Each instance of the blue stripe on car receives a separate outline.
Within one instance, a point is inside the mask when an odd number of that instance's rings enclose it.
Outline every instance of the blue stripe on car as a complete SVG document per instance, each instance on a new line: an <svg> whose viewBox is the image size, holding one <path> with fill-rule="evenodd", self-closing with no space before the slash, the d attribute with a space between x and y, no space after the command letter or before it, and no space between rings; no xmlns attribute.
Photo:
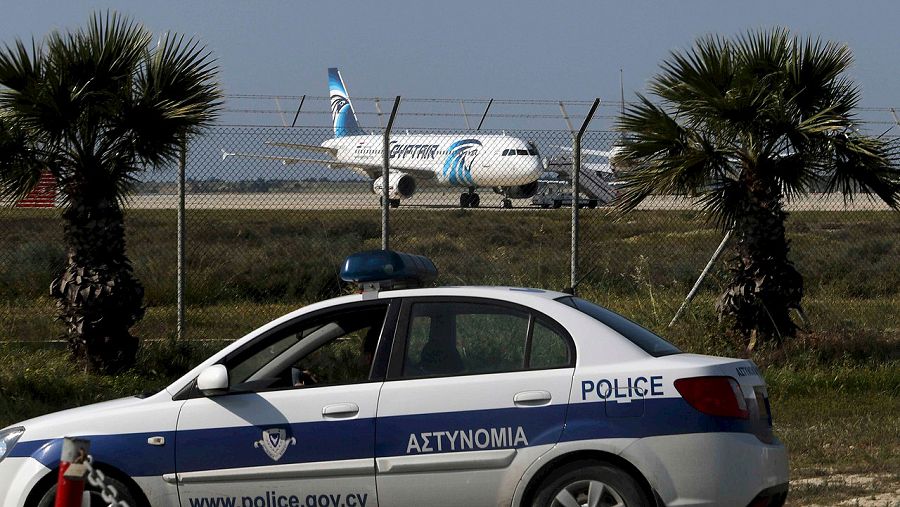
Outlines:
<svg viewBox="0 0 900 507"><path fill-rule="evenodd" d="M679 398L635 400L628 404L596 402L552 405L543 407L494 409L381 417L360 419L343 421L215 428L165 432L84 436L91 441L91 453L97 461L112 465L133 477L158 476L175 471L175 451L179 454L180 472L280 464L343 460L406 455L410 435L425 432L487 429L522 426L530 446L550 444L560 441L574 441L610 438L629 438L711 432L754 433L752 421L704 415ZM59 462L61 439L19 442L11 451L10 457L32 457L51 469ZM261 439L262 431L272 427L287 428L296 441L276 463L261 449L252 444ZM609 417L609 413L626 415L637 408L636 403L643 403L643 417ZM149 446L146 440L152 436L165 436L166 446Z"/></svg>

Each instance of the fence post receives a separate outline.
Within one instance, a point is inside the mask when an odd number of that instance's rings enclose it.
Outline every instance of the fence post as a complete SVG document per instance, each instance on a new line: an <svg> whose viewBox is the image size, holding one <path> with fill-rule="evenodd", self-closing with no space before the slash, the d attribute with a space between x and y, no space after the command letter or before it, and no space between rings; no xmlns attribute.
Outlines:
<svg viewBox="0 0 900 507"><path fill-rule="evenodd" d="M468 118L467 112L465 108L464 102L461 98L459 101L463 115L466 128L466 130L470 130L471 129L470 124Z"/></svg>
<svg viewBox="0 0 900 507"><path fill-rule="evenodd" d="M296 126L296 123L304 103L306 95L304 94L301 98L298 107L291 125L292 128Z"/></svg>
<svg viewBox="0 0 900 507"><path fill-rule="evenodd" d="M181 137L181 146L179 158L179 171L178 190L179 196L177 218L177 254L177 339L182 340L184 332L184 324L185 302L184 298L185 286L185 183L187 143L186 134L183 133Z"/></svg>
<svg viewBox="0 0 900 507"><path fill-rule="evenodd" d="M578 281L579 228L579 179L581 167L581 143L582 137L600 102L600 98L596 98L583 122L582 126L574 138L573 153L572 197L571 241L570 287L573 293Z"/></svg>
<svg viewBox="0 0 900 507"><path fill-rule="evenodd" d="M85 483L84 473L66 474L70 467L78 467L86 472L86 466L81 464L86 461L91 443L87 440L66 437L63 441L60 459L56 497L54 507L81 507ZM76 468L72 468L73 473Z"/></svg>
<svg viewBox="0 0 900 507"><path fill-rule="evenodd" d="M386 128L383 135L383 170L382 209L382 250L389 250L389 179L390 163L389 159L390 139L390 134L401 98L400 96L396 96L390 117Z"/></svg>
<svg viewBox="0 0 900 507"><path fill-rule="evenodd" d="M678 309L667 327L672 327L695 296L702 283L723 251L732 234L733 229L729 229L703 270L685 299Z"/></svg>
<svg viewBox="0 0 900 507"><path fill-rule="evenodd" d="M491 106L493 102L493 98L491 98L488 103L484 111L480 121L476 129L476 131L480 131L481 128L487 116Z"/></svg>

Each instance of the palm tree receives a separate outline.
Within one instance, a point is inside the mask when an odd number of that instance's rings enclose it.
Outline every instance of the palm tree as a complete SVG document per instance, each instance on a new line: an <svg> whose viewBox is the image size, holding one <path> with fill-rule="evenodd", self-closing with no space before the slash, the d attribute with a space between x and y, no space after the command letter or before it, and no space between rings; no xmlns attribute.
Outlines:
<svg viewBox="0 0 900 507"><path fill-rule="evenodd" d="M792 36L787 30L779 28L748 33L730 41L717 36L701 37L688 52L673 52L649 85L650 92L660 99L655 103L642 96L619 117L617 128L625 134L616 161L627 169L621 174L623 184L617 207L620 212L630 211L651 194L681 195L694 199L706 216L736 238L736 256L729 260L731 281L716 303L719 316L730 320L752 348L761 341L777 342L796 333L790 310L802 311L803 279L788 258L789 248L785 235L785 202L815 190L841 193L850 200L858 194L880 199L896 209L900 200L900 175L896 168L897 152L894 144L861 134L855 127L854 109L859 100L859 90L844 74L853 61L847 45Z"/></svg>
<svg viewBox="0 0 900 507"><path fill-rule="evenodd" d="M66 267L49 288L57 301L58 318L65 323L72 352L92 371L114 372L133 364L139 342L129 330L143 315L143 288L134 275L126 250L122 206L141 172L168 167L177 159L182 141L213 122L221 105L221 93L216 81L217 69L209 53L196 42L177 35L165 35L155 42L151 33L130 19L113 13L95 14L85 28L67 33L52 32L42 44L33 40L29 46L20 40L0 51L0 197L15 200L27 194L36 185L42 171L49 170L56 179L64 202L64 239L67 250Z"/></svg>

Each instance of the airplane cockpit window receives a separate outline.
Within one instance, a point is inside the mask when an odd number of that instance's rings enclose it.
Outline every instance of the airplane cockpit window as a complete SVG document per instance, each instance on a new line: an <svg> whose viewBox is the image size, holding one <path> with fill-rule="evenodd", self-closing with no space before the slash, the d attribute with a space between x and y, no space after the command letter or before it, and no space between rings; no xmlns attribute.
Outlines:
<svg viewBox="0 0 900 507"><path fill-rule="evenodd" d="M528 150L526 149L519 149L515 151L517 151L517 155L523 155L525 156L529 155Z"/></svg>
<svg viewBox="0 0 900 507"><path fill-rule="evenodd" d="M508 156L510 155L510 151L514 151L515 150L504 149L501 155L502 156Z"/></svg>

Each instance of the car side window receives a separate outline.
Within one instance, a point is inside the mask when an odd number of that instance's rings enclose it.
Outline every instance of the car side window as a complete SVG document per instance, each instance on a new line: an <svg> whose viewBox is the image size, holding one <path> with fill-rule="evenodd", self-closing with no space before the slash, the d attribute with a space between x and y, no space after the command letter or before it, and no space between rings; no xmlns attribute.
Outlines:
<svg viewBox="0 0 900 507"><path fill-rule="evenodd" d="M437 302L416 302L411 305L408 318L408 333L401 377L405 378L494 373L568 366L570 353L568 342L541 317L537 317L527 310L478 302L441 301Z"/></svg>
<svg viewBox="0 0 900 507"><path fill-rule="evenodd" d="M381 334L388 306L379 304L353 309L346 309L304 320L268 336L226 361L229 371L229 383L232 390L240 392L357 383L369 380L374 356L378 340Z"/></svg>
<svg viewBox="0 0 900 507"><path fill-rule="evenodd" d="M571 362L570 351L567 341L556 328L556 326L542 318L537 318L532 332L531 351L528 365L528 369L547 369L568 366Z"/></svg>

